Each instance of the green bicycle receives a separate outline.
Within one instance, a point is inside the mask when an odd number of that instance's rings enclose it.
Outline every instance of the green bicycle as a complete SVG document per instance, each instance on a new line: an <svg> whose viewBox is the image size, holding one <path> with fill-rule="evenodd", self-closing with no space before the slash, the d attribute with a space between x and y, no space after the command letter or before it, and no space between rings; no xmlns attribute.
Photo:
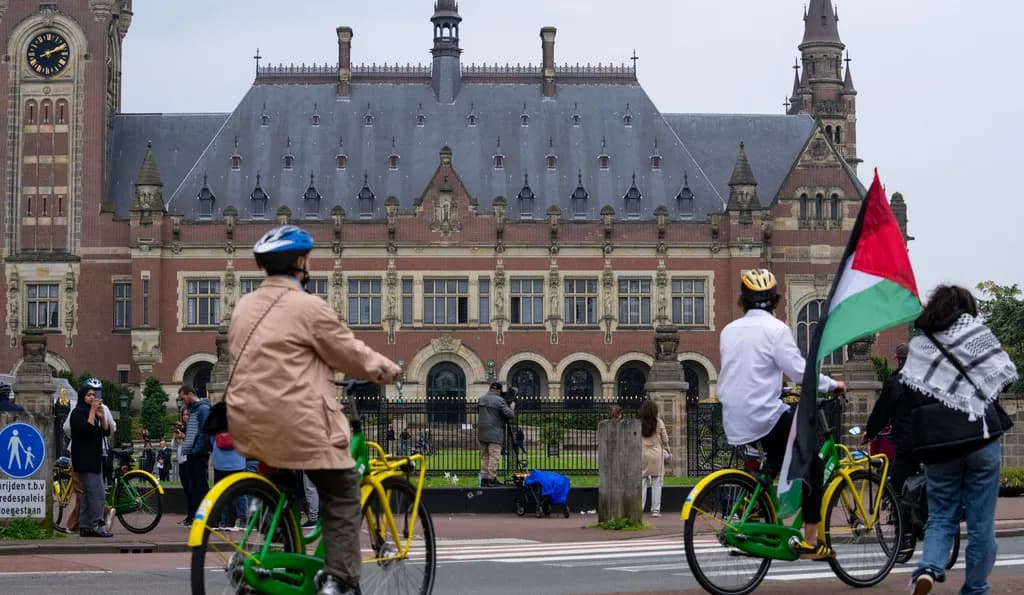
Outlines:
<svg viewBox="0 0 1024 595"><path fill-rule="evenodd" d="M795 561L799 556L790 546L791 540L801 540L802 514L798 513L790 525L777 519L778 504L770 475L761 474L759 478L740 469L724 469L709 475L696 485L686 498L682 512L686 558L693 575L704 589L717 595L743 595L754 591L766 576L773 560ZM834 573L846 584L856 587L871 587L885 579L895 563L902 531L902 520L897 496L886 482L889 465L886 455L869 456L861 452L853 452L832 438L827 422L819 407L818 417L827 435L818 455L825 463L825 482L819 540L828 545L836 555L827 561Z"/></svg>
<svg viewBox="0 0 1024 595"><path fill-rule="evenodd" d="M214 485L199 506L187 542L192 551L191 582L193 595L204 595L208 592L283 595L307 595L317 592L317 575L323 569L324 545L319 524L306 534L301 531L297 491L260 474L246 472L230 475ZM362 562L360 592L364 595L379 593L404 593L428 595L432 592L436 568L435 536L430 515L421 499L426 472L426 460L422 454L391 456L377 443L364 441L354 402L350 397L353 412L351 449L359 467L366 465L361 484L362 521L359 532ZM223 528L224 516L239 515L231 528ZM338 382L350 394L359 381ZM376 455L368 460L367 448ZM232 511L244 510L242 516Z"/></svg>
<svg viewBox="0 0 1024 595"><path fill-rule="evenodd" d="M164 489L154 475L143 470L117 465L114 469L112 481L106 492L105 504L114 509L115 514L122 526L130 532L139 534L146 533L155 528L162 518ZM73 468L70 457L62 456L55 461L53 486L55 511L54 524L60 526L64 520L64 515L74 495L72 481ZM131 450L112 449L112 453L119 458L130 456Z"/></svg>

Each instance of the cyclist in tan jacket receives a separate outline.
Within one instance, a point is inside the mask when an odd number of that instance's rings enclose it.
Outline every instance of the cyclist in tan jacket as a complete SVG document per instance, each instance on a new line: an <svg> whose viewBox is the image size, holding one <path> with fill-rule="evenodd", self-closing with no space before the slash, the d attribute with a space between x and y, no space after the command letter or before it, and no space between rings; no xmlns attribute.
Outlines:
<svg viewBox="0 0 1024 595"><path fill-rule="evenodd" d="M254 245L256 261L269 277L256 290L242 297L233 311L229 332L229 350L235 366L226 391L229 425L236 448L248 458L257 459L273 467L303 470L316 486L319 495L326 559L318 593L322 595L357 593L360 575L358 532L360 516L359 478L349 451L350 427L335 394L335 372L383 384L396 382L401 368L357 338L323 299L304 291L314 238L296 226L283 226L271 230Z"/></svg>

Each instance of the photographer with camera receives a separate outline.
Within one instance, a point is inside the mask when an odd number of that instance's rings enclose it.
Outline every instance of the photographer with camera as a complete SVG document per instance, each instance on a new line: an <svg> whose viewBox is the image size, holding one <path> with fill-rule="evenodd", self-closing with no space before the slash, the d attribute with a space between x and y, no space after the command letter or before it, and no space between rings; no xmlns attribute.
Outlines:
<svg viewBox="0 0 1024 595"><path fill-rule="evenodd" d="M480 397L478 404L478 438L481 450L481 462L480 483L481 487L492 487L500 485L497 479L497 470L506 431L506 425L511 422L514 417L515 400L508 404L503 396L501 382L492 382L489 387L489 391Z"/></svg>

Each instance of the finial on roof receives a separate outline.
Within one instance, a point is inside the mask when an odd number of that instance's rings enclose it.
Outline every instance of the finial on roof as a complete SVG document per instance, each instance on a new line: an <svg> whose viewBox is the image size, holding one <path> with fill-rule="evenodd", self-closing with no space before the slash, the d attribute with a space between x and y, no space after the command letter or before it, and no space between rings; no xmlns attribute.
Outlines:
<svg viewBox="0 0 1024 595"><path fill-rule="evenodd" d="M393 152L396 147L396 139L393 135L391 144L392 146L392 151L393 149Z"/></svg>
<svg viewBox="0 0 1024 595"><path fill-rule="evenodd" d="M234 149L236 150L237 153L238 145L238 139L237 135L235 135L233 141L234 145Z"/></svg>
<svg viewBox="0 0 1024 595"><path fill-rule="evenodd" d="M501 139L500 134L497 138L497 140L496 145L499 150L501 146Z"/></svg>
<svg viewBox="0 0 1024 595"><path fill-rule="evenodd" d="M135 186L163 186L159 171L152 148L152 142L149 140L140 168L136 177Z"/></svg>
<svg viewBox="0 0 1024 595"><path fill-rule="evenodd" d="M364 169L364 186L367 186L368 184L368 171Z"/></svg>
<svg viewBox="0 0 1024 595"><path fill-rule="evenodd" d="M549 150L553 149L553 136L549 136Z"/></svg>
<svg viewBox="0 0 1024 595"><path fill-rule="evenodd" d="M602 146L602 150L603 152L606 148L606 137L604 136L602 136L602 142L601 140Z"/></svg>
<svg viewBox="0 0 1024 595"><path fill-rule="evenodd" d="M745 145L741 140L739 150L733 171L728 184L729 186L744 185L758 185L754 176L745 151Z"/></svg>
<svg viewBox="0 0 1024 595"><path fill-rule="evenodd" d="M339 148L343 148L344 143L343 142L343 136L339 136Z"/></svg>
<svg viewBox="0 0 1024 595"><path fill-rule="evenodd" d="M150 140L148 141L147 142L147 148L150 149L152 148L152 141Z"/></svg>
<svg viewBox="0 0 1024 595"><path fill-rule="evenodd" d="M578 169L578 185L582 186L582 173L581 169Z"/></svg>
<svg viewBox="0 0 1024 595"><path fill-rule="evenodd" d="M256 185L259 186L260 184L261 177L261 173L260 170L257 170L256 175Z"/></svg>
<svg viewBox="0 0 1024 595"><path fill-rule="evenodd" d="M314 170L311 169L310 178L310 186L313 186L314 184Z"/></svg>
<svg viewBox="0 0 1024 595"><path fill-rule="evenodd" d="M524 186L528 186L528 169L524 168Z"/></svg>
<svg viewBox="0 0 1024 595"><path fill-rule="evenodd" d="M844 79L844 85L842 94L847 95L852 95L857 93L853 83L850 65L851 61L848 50L845 59L846 65Z"/></svg>
<svg viewBox="0 0 1024 595"><path fill-rule="evenodd" d="M635 187L636 181L636 175L635 168L632 173L632 183Z"/></svg>
<svg viewBox="0 0 1024 595"><path fill-rule="evenodd" d="M292 146L292 142L289 134L287 137L286 143L288 148L289 148Z"/></svg>
<svg viewBox="0 0 1024 595"><path fill-rule="evenodd" d="M208 184L207 183L208 178L207 171L204 170L203 179L203 185L205 188Z"/></svg>

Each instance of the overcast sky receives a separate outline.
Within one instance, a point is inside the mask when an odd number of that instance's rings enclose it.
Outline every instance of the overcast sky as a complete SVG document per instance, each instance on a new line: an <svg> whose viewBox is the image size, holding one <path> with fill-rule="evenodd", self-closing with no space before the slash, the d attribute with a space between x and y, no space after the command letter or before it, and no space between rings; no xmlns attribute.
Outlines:
<svg viewBox="0 0 1024 595"><path fill-rule="evenodd" d="M902 191L909 208L912 259L923 298L937 284L949 281L972 287L981 280L1024 285L1021 258L1024 246L1020 141L1024 136L1021 92L1024 60L1020 45L1024 3L1002 0L980 3L949 0L860 0L837 2L840 34L849 49L857 92L859 173L866 186L876 166L889 194ZM556 62L625 63L636 48L639 80L661 112L780 113L793 84L792 66L803 31L802 0L628 0L461 0L463 62L538 63L541 57L539 28L557 26ZM276 0L135 0L133 21L123 48L123 111L128 112L231 112L252 83L256 47L269 63L337 62L336 25L353 27L353 62L430 63L432 0L297 0L286 4Z"/></svg>

